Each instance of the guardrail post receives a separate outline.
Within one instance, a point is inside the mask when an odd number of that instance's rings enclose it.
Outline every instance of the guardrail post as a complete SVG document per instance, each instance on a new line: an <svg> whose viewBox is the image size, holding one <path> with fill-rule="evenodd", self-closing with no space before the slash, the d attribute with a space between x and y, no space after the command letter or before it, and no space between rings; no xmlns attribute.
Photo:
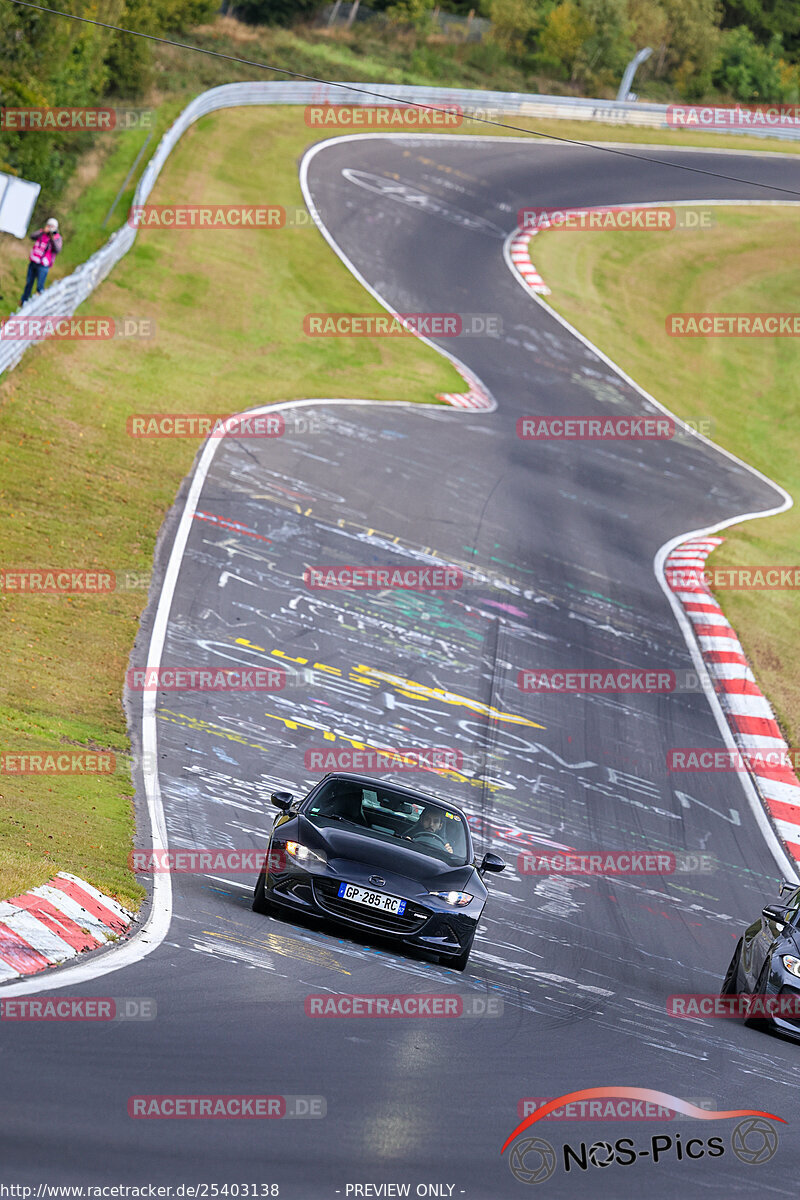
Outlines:
<svg viewBox="0 0 800 1200"><path fill-rule="evenodd" d="M635 73L639 66L651 56L654 51L649 47L645 47L636 54L627 65L616 98L618 102L623 101L627 101Z"/></svg>

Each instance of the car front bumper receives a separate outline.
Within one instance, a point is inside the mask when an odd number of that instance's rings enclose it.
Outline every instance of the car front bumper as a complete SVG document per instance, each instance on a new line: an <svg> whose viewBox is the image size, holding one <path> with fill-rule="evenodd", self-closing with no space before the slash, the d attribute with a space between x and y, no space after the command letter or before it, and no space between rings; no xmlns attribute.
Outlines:
<svg viewBox="0 0 800 1200"><path fill-rule="evenodd" d="M455 957L463 953L472 942L483 908L483 900L475 899L462 909L456 909L427 895L424 903L414 899L407 900L406 913L401 917L380 912L337 897L338 885L349 880L325 867L307 869L289 861L282 869L267 872L265 883L266 896L272 903L395 941L439 954Z"/></svg>

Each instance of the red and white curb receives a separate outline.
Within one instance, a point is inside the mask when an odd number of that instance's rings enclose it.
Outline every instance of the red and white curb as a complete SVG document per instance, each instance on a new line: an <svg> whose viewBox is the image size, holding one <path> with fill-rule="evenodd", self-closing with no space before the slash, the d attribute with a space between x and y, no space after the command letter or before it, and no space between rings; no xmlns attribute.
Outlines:
<svg viewBox="0 0 800 1200"><path fill-rule="evenodd" d="M46 884L6 901L0 901L0 983L36 973L75 957L84 951L97 948L127 931L134 916L112 899L73 875L61 872Z"/></svg>
<svg viewBox="0 0 800 1200"><path fill-rule="evenodd" d="M672 550L665 562L665 577L670 588L680 601L693 628L702 655L714 683L721 705L741 755L757 751L788 751L789 747L782 735L770 704L759 688L737 636L705 582L703 574L706 558L725 539L710 537L686 541ZM788 765L754 765L750 772L766 810L792 858L800 862L800 781Z"/></svg>
<svg viewBox="0 0 800 1200"><path fill-rule="evenodd" d="M531 261L530 254L530 240L540 230L518 228L511 237L508 248L511 262L523 281L530 290L538 294L549 295L550 290Z"/></svg>
<svg viewBox="0 0 800 1200"><path fill-rule="evenodd" d="M491 397L478 380L464 365L459 363L457 369L467 382L469 390L465 393L445 393L437 394L436 398L453 406L465 409L482 410L490 410L495 406Z"/></svg>

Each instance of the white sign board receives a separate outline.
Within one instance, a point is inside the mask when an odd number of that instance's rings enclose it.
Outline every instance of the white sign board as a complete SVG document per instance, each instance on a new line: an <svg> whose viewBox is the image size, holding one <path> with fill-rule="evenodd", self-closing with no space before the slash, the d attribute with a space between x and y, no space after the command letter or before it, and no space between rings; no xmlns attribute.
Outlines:
<svg viewBox="0 0 800 1200"><path fill-rule="evenodd" d="M17 177L0 173L0 232L7 232L19 238L25 238L35 204L41 189L40 185Z"/></svg>

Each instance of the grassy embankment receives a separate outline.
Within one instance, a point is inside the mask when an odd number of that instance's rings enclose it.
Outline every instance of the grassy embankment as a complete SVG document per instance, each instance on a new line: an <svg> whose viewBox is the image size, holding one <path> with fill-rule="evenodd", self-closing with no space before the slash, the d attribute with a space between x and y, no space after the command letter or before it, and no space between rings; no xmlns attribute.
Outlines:
<svg viewBox="0 0 800 1200"><path fill-rule="evenodd" d="M712 209L715 225L701 232L544 232L531 241L532 258L553 292L547 301L676 415L694 421L711 421L711 438L782 485L797 502L784 514L735 526L724 532L725 542L708 560L708 567L800 565L800 345L795 338L677 338L666 335L666 314L692 312L796 312L799 282L800 208L776 206ZM800 652L796 641L800 622L800 591L734 591L725 589L716 595L738 634L762 688L772 702L790 746L800 739Z"/></svg>
<svg viewBox="0 0 800 1200"><path fill-rule="evenodd" d="M97 566L147 575L158 529L197 448L184 441L136 442L125 435L125 417L134 411L222 412L290 397L338 394L430 402L436 392L462 386L449 364L419 343L360 339L310 342L302 336L302 316L307 311L375 309L312 227L269 233L141 233L134 248L80 312L154 319L158 333L151 341L55 343L36 348L0 384L0 456L3 565ZM125 723L120 701L123 674L145 597L141 590L101 598L17 597L0 593L0 650L4 665L0 697L0 750L23 752L100 747L121 753L115 775L92 777L0 776L0 898L42 882L56 869L72 870L131 905L142 895L126 864L132 829ZM189 201L301 204L296 172L297 157L315 137L298 110L237 110L204 119L189 132L163 173L151 202ZM84 260L125 217L137 178L162 131L193 93L220 82L257 75L256 70L160 48L155 135L105 231L100 226L147 132L117 134L96 146L77 174L61 215L67 243L52 279ZM284 57L298 70L350 79L508 86L505 80L429 78L424 67L360 57L353 48L321 37L300 45L296 36L220 23L198 34L198 41L253 58ZM588 126L581 122L515 122L580 139L768 148L752 139ZM13 251L22 279L21 245L6 238L0 262L7 269ZM8 312L19 289L5 285Z"/></svg>

